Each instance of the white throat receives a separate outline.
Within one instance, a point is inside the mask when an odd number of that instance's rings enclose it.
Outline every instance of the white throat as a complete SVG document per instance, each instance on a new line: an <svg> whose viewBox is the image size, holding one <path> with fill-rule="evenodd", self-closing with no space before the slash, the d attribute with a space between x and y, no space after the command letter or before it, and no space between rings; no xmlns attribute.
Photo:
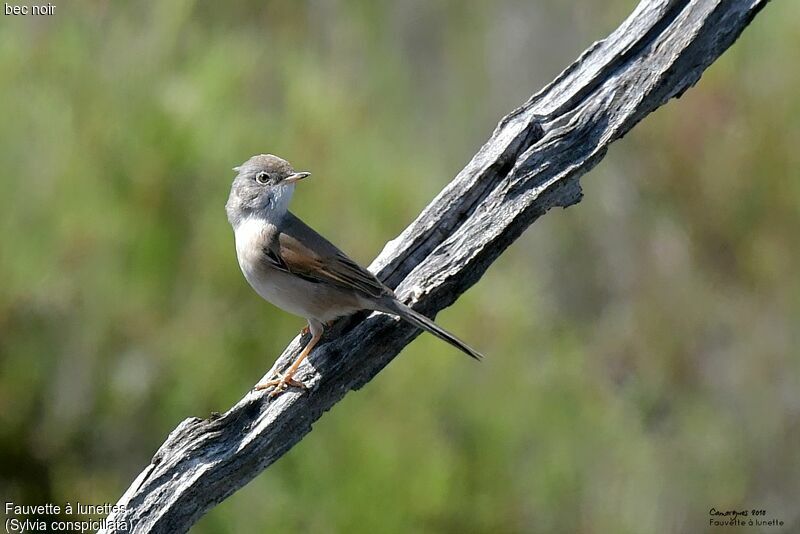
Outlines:
<svg viewBox="0 0 800 534"><path fill-rule="evenodd" d="M275 219L271 220L277 220L283 217L287 211L295 189L295 184L284 184L273 188L268 204L265 208L264 212L270 212Z"/></svg>
<svg viewBox="0 0 800 534"><path fill-rule="evenodd" d="M278 224L286 214L294 192L295 184L285 184L272 189L263 201L263 205L256 209L253 209L248 215L233 220L234 230L236 233L239 228L246 223L257 221L274 226Z"/></svg>

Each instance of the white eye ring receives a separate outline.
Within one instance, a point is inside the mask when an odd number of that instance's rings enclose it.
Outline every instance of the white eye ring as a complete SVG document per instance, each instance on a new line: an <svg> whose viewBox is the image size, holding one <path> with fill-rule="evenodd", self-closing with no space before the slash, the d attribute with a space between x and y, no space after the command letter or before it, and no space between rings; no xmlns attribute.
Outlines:
<svg viewBox="0 0 800 534"><path fill-rule="evenodd" d="M262 184L266 184L269 182L270 178L270 174L264 171L261 171L256 174L255 178L258 183Z"/></svg>

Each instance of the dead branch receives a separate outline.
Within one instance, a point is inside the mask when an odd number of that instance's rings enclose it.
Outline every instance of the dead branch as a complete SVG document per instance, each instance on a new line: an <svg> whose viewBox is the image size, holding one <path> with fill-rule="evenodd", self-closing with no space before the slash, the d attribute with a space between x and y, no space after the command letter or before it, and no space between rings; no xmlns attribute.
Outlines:
<svg viewBox="0 0 800 534"><path fill-rule="evenodd" d="M705 69L734 42L768 0L644 0L617 30L588 49L554 81L500 121L492 136L459 174L395 240L389 242L370 268L400 296L430 316L454 302L529 225L554 206L568 207L581 200L580 178L602 159L611 143L623 136L643 117L696 83ZM124 509L107 519L126 523L133 532L175 533L187 531L206 511L242 487L311 431L312 424L348 392L366 384L419 333L414 328L391 317L378 313L342 319L334 326L297 376L313 387L305 394L293 389L271 401L264 393L250 392L224 415L208 420L190 417L177 427L119 501ZM295 338L276 364L282 367L297 354L301 344ZM115 532L113 525L100 532Z"/></svg>

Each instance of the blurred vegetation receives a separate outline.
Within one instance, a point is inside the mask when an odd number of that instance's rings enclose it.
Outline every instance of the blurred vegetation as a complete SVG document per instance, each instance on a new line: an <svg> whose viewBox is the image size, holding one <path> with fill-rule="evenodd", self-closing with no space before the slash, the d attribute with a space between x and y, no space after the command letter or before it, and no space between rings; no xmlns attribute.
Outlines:
<svg viewBox="0 0 800 534"><path fill-rule="evenodd" d="M500 119L626 17L636 2L413 1L203 2L179 0L158 3L60 2L53 17L0 17L0 237L0 494L18 503L115 502L179 420L227 409L258 380L303 322L262 302L239 273L223 208L234 166L255 153L274 152L315 174L296 194L293 210L364 264L369 262L470 158ZM710 509L763 508L797 531L800 494L800 173L800 72L788 59L800 51L799 4L773 1L693 89L637 126L584 181L586 196L578 207L546 215L439 321L488 355L478 366L431 336L422 336L368 386L346 398L288 455L200 521L193 532L630 532L706 532Z"/></svg>

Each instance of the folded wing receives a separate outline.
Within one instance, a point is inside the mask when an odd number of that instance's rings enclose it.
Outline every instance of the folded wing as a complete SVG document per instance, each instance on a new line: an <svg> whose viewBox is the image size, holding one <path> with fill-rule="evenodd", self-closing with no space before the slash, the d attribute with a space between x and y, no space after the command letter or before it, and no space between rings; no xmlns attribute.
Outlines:
<svg viewBox="0 0 800 534"><path fill-rule="evenodd" d="M391 290L384 285L370 272L353 261L336 247L290 213L287 213L282 230L264 248L265 259L274 267L296 275L313 283L327 282L343 289L356 291L375 298L392 294Z"/></svg>

